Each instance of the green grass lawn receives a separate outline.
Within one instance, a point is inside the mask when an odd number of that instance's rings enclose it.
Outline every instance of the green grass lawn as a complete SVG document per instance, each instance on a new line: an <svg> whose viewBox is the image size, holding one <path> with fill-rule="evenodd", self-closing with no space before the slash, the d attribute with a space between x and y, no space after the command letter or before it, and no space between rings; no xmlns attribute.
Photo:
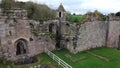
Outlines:
<svg viewBox="0 0 120 68"><path fill-rule="evenodd" d="M99 48L95 49L89 50L89 52L91 52L98 55L106 58L110 60L108 61L106 61L98 57L92 55L88 53L88 51L87 51L81 52L77 54L73 54L66 50L56 51L54 51L54 53L69 64L74 68L120 68L120 51L117 50L112 48ZM68 55L71 56L72 60L69 60L71 59L67 57L64 55ZM85 58L82 59L78 59L82 57L83 57ZM71 61L74 60L76 61Z"/></svg>
<svg viewBox="0 0 120 68"><path fill-rule="evenodd" d="M59 65L46 54L44 53L42 54L41 54L37 56L38 58L38 62L30 64L22 65L14 65L14 64L10 62L6 62L6 64L4 64L0 63L0 68L4 68L4 66L9 65L13 67L11 68L30 68L31 66L44 65L44 64L48 65L48 68L63 68Z"/></svg>
<svg viewBox="0 0 120 68"><path fill-rule="evenodd" d="M78 22L82 21L83 17L82 15L70 15L69 17L69 21L72 22Z"/></svg>
<svg viewBox="0 0 120 68"><path fill-rule="evenodd" d="M15 64L15 68L30 68L31 66L44 65L44 64L48 65L48 68L61 68L61 66L59 65L46 54L44 53L39 55L38 56L38 62L31 64L22 65L18 65L16 66Z"/></svg>
<svg viewBox="0 0 120 68"><path fill-rule="evenodd" d="M85 51L75 54L70 53L69 51L64 49L65 50L53 51L53 53L54 53L70 65L74 68L120 68L120 51L117 50L112 48L95 48L97 49L93 49L86 51ZM12 64L9 62L6 64L11 65L14 67L12 68L30 68L30 66L31 66L46 64L50 67L48 68L62 68L61 66L56 63L58 62L56 62L50 58L47 54L44 53L39 55L38 56L39 61L35 63L31 64L23 65L16 65ZM104 57L108 59L110 60L108 61L107 61L96 56ZM91 55L94 54L98 56ZM4 68L2 67L0 67L0 68Z"/></svg>

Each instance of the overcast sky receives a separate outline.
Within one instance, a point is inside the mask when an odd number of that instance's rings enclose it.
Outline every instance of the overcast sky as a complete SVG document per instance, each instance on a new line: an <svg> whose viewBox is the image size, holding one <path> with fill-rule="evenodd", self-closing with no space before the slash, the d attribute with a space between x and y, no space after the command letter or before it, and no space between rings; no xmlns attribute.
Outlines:
<svg viewBox="0 0 120 68"><path fill-rule="evenodd" d="M60 3L62 3L64 7L66 10L67 11L71 12L72 13L83 14L89 11L92 11L97 10L105 14L111 13L115 13L119 11L120 11L120 0L17 0L20 1L24 1L24 2L28 1L32 1L38 3L46 4L50 7L54 9L57 9Z"/></svg>

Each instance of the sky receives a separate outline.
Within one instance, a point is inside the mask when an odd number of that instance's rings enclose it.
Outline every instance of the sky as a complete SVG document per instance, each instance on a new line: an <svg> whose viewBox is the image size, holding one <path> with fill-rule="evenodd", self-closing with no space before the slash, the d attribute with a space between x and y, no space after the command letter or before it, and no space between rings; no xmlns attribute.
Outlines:
<svg viewBox="0 0 120 68"><path fill-rule="evenodd" d="M50 8L57 9L60 4L61 3L62 3L66 11L68 11L72 13L81 14L85 14L87 12L91 11L92 12L96 10L97 10L104 14L115 13L119 11L120 11L120 0L17 0L20 1L24 1L24 2L28 1L32 1L36 3L39 3L48 5Z"/></svg>

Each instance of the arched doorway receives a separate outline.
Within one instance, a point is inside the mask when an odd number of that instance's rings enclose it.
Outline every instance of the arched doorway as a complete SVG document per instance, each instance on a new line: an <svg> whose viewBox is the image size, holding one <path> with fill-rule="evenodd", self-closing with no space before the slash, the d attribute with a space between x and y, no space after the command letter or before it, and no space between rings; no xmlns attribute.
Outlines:
<svg viewBox="0 0 120 68"><path fill-rule="evenodd" d="M20 39L15 42L16 50L16 55L26 54L27 52L27 41L23 39Z"/></svg>

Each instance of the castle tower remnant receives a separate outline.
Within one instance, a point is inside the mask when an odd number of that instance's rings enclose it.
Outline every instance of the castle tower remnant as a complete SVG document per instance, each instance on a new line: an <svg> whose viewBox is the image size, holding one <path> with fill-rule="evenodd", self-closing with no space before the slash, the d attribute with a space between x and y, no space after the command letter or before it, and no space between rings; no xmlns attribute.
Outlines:
<svg viewBox="0 0 120 68"><path fill-rule="evenodd" d="M66 12L62 4L63 3L61 3L57 10L57 19L58 17L61 21L65 21L66 17Z"/></svg>
<svg viewBox="0 0 120 68"><path fill-rule="evenodd" d="M66 18L65 19L65 14L66 12L62 4L63 3L61 3L57 10L57 16L58 22L56 26L56 47L61 49L62 48L61 45L61 37L62 37L61 32L61 28L62 24L61 26L62 22L64 22Z"/></svg>

